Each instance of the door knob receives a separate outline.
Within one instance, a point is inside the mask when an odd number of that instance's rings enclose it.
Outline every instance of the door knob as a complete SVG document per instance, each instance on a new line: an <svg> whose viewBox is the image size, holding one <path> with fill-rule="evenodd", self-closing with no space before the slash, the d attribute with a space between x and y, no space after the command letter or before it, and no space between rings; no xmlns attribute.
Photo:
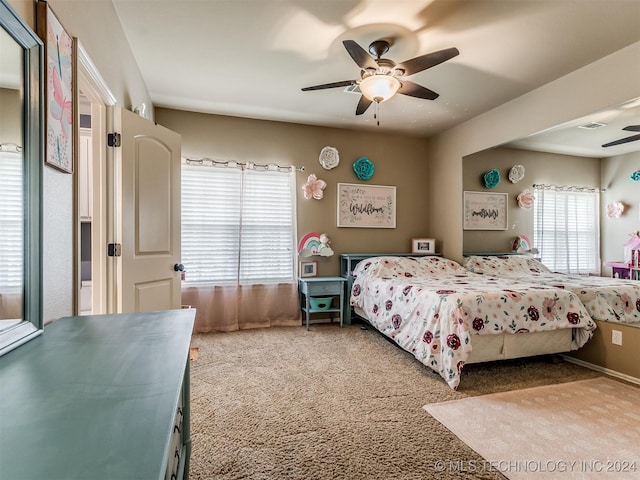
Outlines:
<svg viewBox="0 0 640 480"><path fill-rule="evenodd" d="M173 267L174 271L178 272L178 271L182 272L185 269L183 264L181 264L176 263Z"/></svg>

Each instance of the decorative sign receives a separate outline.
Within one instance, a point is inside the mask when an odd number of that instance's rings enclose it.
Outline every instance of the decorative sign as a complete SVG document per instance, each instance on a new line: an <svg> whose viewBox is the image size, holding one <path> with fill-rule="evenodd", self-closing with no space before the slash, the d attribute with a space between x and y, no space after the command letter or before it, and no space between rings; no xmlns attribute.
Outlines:
<svg viewBox="0 0 640 480"><path fill-rule="evenodd" d="M337 227L384 228L396 228L396 187L356 184L338 183L337 196Z"/></svg>
<svg viewBox="0 0 640 480"><path fill-rule="evenodd" d="M506 230L508 226L507 207L507 193L494 193L474 192L464 191L464 230Z"/></svg>

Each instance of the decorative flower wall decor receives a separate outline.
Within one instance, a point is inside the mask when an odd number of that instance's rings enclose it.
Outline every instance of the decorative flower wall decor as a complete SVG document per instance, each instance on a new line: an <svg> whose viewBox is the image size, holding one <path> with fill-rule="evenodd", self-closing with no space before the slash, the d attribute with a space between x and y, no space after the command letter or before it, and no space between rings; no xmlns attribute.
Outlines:
<svg viewBox="0 0 640 480"><path fill-rule="evenodd" d="M302 185L303 194L306 199L315 198L313 199L319 200L323 198L323 191L327 185L323 180L317 179L316 174L311 174L308 178L307 182Z"/></svg>
<svg viewBox="0 0 640 480"><path fill-rule="evenodd" d="M625 208L623 203L622 203L618 201L613 201L608 204L606 208L607 212L607 216L610 218L619 218L624 211Z"/></svg>
<svg viewBox="0 0 640 480"><path fill-rule="evenodd" d="M635 182L640 182L640 170L637 170L630 175L630 179Z"/></svg>
<svg viewBox="0 0 640 480"><path fill-rule="evenodd" d="M338 150L335 148L330 146L326 146L321 150L319 158L319 162L324 169L329 170L335 167L339 164L339 157Z"/></svg>
<svg viewBox="0 0 640 480"><path fill-rule="evenodd" d="M525 170L525 169L523 165L514 165L510 170L508 176L509 180L513 183L517 183L519 181L524 178Z"/></svg>
<svg viewBox="0 0 640 480"><path fill-rule="evenodd" d="M492 169L484 174L484 183L486 188L491 189L495 188L499 184L500 180L500 174L497 169Z"/></svg>
<svg viewBox="0 0 640 480"><path fill-rule="evenodd" d="M521 208L527 208L527 209L532 207L534 202L534 194L529 189L525 189L524 191L520 193L517 197L518 206Z"/></svg>
<svg viewBox="0 0 640 480"><path fill-rule="evenodd" d="M362 157L353 163L353 169L358 179L363 180L369 180L372 176L374 172L374 166L372 162L364 157Z"/></svg>

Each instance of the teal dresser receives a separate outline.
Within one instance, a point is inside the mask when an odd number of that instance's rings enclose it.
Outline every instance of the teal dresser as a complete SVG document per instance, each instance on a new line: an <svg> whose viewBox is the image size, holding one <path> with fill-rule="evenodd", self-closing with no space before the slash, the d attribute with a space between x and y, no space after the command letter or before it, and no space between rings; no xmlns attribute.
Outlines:
<svg viewBox="0 0 640 480"><path fill-rule="evenodd" d="M191 444L189 428L189 350L195 310L185 309L142 313L72 317L61 318L45 328L44 334L0 358L0 479L25 480L86 480L179 479L188 478Z"/></svg>

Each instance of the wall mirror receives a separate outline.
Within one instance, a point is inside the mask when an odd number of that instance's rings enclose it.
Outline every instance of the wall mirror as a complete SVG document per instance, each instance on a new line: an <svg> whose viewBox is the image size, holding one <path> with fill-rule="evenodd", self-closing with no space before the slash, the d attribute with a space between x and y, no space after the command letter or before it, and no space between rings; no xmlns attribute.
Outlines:
<svg viewBox="0 0 640 480"><path fill-rule="evenodd" d="M41 223L43 146L42 141L42 73L40 68L42 51L42 43L36 35L4 0L0 0L0 212L0 355L10 351L42 333L42 292Z"/></svg>

